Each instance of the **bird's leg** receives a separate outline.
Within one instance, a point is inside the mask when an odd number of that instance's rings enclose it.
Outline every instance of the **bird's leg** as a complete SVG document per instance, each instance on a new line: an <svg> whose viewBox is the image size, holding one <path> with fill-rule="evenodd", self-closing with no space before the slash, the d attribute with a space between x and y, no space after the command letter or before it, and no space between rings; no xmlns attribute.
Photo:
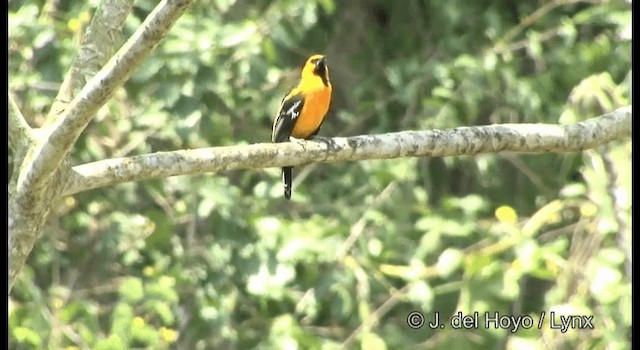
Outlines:
<svg viewBox="0 0 640 350"><path fill-rule="evenodd" d="M298 138L291 136L290 135L289 139L291 142L295 142L301 144L302 144L307 141L304 139Z"/></svg>

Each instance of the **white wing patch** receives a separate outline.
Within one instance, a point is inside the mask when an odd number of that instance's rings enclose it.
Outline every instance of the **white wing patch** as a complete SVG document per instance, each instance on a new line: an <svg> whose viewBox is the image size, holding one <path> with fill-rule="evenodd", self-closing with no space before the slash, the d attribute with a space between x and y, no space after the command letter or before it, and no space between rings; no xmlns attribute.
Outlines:
<svg viewBox="0 0 640 350"><path fill-rule="evenodd" d="M294 120L299 116L300 112L298 108L300 105L302 101L296 101L284 114L290 116L291 120Z"/></svg>

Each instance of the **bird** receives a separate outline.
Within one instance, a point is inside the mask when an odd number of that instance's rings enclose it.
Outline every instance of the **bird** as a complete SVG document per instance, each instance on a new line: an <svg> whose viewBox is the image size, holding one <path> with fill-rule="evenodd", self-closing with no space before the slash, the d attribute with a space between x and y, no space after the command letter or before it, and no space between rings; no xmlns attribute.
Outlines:
<svg viewBox="0 0 640 350"><path fill-rule="evenodd" d="M307 59L301 71L299 83L288 92L282 100L274 121L272 131L272 142L277 143L290 141L290 137L307 140L317 135L324 120L329 110L332 94L332 87L329 77L329 69L325 55L319 54L314 54ZM292 186L292 166L282 167L282 179L284 186L284 197L289 200L291 196Z"/></svg>

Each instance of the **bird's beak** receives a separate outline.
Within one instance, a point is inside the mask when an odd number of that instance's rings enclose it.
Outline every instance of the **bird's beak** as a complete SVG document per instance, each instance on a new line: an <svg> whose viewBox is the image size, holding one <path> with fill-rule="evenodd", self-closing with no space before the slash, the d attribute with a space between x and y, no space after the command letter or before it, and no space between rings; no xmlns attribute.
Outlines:
<svg viewBox="0 0 640 350"><path fill-rule="evenodd" d="M316 68L319 68L326 65L326 56L322 56L316 63Z"/></svg>

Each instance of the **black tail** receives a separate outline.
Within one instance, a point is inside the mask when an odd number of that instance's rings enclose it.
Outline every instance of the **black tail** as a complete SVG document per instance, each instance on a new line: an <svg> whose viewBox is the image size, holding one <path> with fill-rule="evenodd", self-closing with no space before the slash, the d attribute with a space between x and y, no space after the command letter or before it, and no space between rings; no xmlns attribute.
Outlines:
<svg viewBox="0 0 640 350"><path fill-rule="evenodd" d="M292 186L292 167L283 167L282 170L282 178L284 186L284 194L285 198L289 200L291 196Z"/></svg>

